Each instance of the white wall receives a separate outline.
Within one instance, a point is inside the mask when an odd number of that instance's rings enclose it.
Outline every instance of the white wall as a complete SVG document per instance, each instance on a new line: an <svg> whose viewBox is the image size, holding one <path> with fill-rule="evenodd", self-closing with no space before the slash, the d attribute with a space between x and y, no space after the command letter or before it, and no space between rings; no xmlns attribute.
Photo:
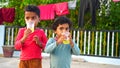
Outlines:
<svg viewBox="0 0 120 68"><path fill-rule="evenodd" d="M5 25L0 25L0 54L3 54L2 47L4 45L4 41L5 29Z"/></svg>

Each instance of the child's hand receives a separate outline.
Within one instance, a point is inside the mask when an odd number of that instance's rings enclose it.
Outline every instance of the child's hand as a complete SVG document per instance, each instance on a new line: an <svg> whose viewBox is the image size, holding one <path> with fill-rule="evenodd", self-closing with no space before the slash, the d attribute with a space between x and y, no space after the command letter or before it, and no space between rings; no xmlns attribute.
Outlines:
<svg viewBox="0 0 120 68"><path fill-rule="evenodd" d="M63 43L63 41L66 37L63 35L61 35L57 40L57 44L59 44Z"/></svg>
<svg viewBox="0 0 120 68"><path fill-rule="evenodd" d="M24 32L24 37L27 38L32 31L30 29L26 29Z"/></svg>
<svg viewBox="0 0 120 68"><path fill-rule="evenodd" d="M34 41L37 43L40 41L38 36L36 34L33 38L33 42Z"/></svg>
<svg viewBox="0 0 120 68"><path fill-rule="evenodd" d="M37 42L35 43L38 44L41 48L42 46L42 45L40 41L38 36L36 34L33 38L33 41Z"/></svg>
<svg viewBox="0 0 120 68"><path fill-rule="evenodd" d="M24 32L24 36L22 37L21 41L22 45L26 39L32 31L30 29L26 29Z"/></svg>
<svg viewBox="0 0 120 68"><path fill-rule="evenodd" d="M74 45L71 34L69 34L69 37L68 35L71 47L74 47Z"/></svg>

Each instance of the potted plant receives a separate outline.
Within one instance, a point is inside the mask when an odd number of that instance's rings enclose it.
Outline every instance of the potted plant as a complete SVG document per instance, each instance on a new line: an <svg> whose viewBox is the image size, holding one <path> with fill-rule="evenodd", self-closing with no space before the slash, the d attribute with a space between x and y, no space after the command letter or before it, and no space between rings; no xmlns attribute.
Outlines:
<svg viewBox="0 0 120 68"><path fill-rule="evenodd" d="M14 46L12 45L6 45L2 46L3 50L3 56L6 57L12 57L13 55L14 50Z"/></svg>

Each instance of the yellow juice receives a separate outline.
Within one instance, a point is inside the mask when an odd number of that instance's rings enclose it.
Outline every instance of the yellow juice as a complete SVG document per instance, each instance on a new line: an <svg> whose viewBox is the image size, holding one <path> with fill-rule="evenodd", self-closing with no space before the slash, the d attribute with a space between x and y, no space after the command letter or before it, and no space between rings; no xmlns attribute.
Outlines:
<svg viewBox="0 0 120 68"><path fill-rule="evenodd" d="M32 32L34 32L34 28L30 28Z"/></svg>
<svg viewBox="0 0 120 68"><path fill-rule="evenodd" d="M71 42L69 40L65 40L64 39L63 44L69 44Z"/></svg>

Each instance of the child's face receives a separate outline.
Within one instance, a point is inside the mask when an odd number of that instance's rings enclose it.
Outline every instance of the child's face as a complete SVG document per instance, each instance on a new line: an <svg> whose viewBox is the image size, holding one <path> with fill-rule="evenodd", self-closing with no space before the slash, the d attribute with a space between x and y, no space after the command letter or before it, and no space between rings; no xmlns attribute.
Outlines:
<svg viewBox="0 0 120 68"><path fill-rule="evenodd" d="M58 26L56 30L55 29L55 34L58 36L62 35L63 32L69 32L69 26L66 22L66 24L61 24L63 25L59 24Z"/></svg>
<svg viewBox="0 0 120 68"><path fill-rule="evenodd" d="M27 11L25 11L25 19L26 23L28 21L34 21L34 24L36 27L39 21L39 17L36 13Z"/></svg>

